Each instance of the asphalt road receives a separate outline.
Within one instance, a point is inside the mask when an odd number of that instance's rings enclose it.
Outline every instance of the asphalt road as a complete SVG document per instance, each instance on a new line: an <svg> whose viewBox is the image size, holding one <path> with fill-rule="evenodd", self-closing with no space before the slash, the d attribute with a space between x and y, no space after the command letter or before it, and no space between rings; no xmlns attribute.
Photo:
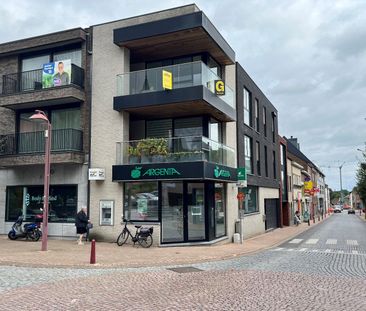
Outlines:
<svg viewBox="0 0 366 311"><path fill-rule="evenodd" d="M353 310L366 310L366 223L357 216L344 213L333 216L321 224L312 228L293 239L279 246L257 254L223 261L197 264L190 266L145 268L139 269L115 269L103 270L0 267L0 310L18 309L23 310L134 310L138 309L159 310Z"/></svg>

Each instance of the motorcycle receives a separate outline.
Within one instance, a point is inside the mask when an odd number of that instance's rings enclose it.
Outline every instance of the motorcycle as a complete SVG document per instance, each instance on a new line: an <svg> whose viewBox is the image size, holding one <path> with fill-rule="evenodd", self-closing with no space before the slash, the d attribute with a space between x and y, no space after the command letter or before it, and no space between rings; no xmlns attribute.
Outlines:
<svg viewBox="0 0 366 311"><path fill-rule="evenodd" d="M42 233L39 227L39 222L28 223L23 225L23 221L24 217L23 216L19 216L17 220L13 225L11 230L10 230L8 234L8 238L11 240L15 240L18 238L23 238L30 239L34 241L38 241L41 237Z"/></svg>

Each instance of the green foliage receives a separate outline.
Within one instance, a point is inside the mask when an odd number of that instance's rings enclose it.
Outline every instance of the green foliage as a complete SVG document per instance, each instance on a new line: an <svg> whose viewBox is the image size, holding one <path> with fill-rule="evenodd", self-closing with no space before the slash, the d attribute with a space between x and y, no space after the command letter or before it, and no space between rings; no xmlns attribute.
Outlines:
<svg viewBox="0 0 366 311"><path fill-rule="evenodd" d="M139 141L136 148L138 153L143 154L148 156L153 155L167 155L168 153L168 143L167 139L163 138L152 138L150 139L144 139Z"/></svg>
<svg viewBox="0 0 366 311"><path fill-rule="evenodd" d="M357 186L357 192L358 192L363 203L364 204L366 204L366 163L360 163L359 167L356 174ZM366 161L366 157L364 153L364 158Z"/></svg>

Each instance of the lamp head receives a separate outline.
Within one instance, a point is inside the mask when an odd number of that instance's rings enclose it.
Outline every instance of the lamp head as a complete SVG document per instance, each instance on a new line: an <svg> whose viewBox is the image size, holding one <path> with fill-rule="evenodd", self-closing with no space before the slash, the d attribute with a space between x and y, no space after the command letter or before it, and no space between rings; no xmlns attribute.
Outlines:
<svg viewBox="0 0 366 311"><path fill-rule="evenodd" d="M36 113L30 116L29 119L36 120L42 120L48 123L49 121L46 115L43 111L39 110L35 110Z"/></svg>

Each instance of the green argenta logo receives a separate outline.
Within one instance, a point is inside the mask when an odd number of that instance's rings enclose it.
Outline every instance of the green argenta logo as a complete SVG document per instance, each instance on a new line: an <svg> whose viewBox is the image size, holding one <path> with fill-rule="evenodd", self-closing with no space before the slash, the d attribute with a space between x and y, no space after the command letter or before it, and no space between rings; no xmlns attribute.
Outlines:
<svg viewBox="0 0 366 311"><path fill-rule="evenodd" d="M215 178L219 178L221 177L226 178L230 178L231 176L229 171L221 169L217 166L216 166L214 170L214 174Z"/></svg>
<svg viewBox="0 0 366 311"><path fill-rule="evenodd" d="M135 179L137 179L141 177L141 171L142 167L135 167L131 172L131 177Z"/></svg>
<svg viewBox="0 0 366 311"><path fill-rule="evenodd" d="M138 179L144 176L154 177L155 176L177 176L182 174L174 168L150 168L143 172L142 167L138 167L136 166L135 168L131 170L131 177L134 179Z"/></svg>

